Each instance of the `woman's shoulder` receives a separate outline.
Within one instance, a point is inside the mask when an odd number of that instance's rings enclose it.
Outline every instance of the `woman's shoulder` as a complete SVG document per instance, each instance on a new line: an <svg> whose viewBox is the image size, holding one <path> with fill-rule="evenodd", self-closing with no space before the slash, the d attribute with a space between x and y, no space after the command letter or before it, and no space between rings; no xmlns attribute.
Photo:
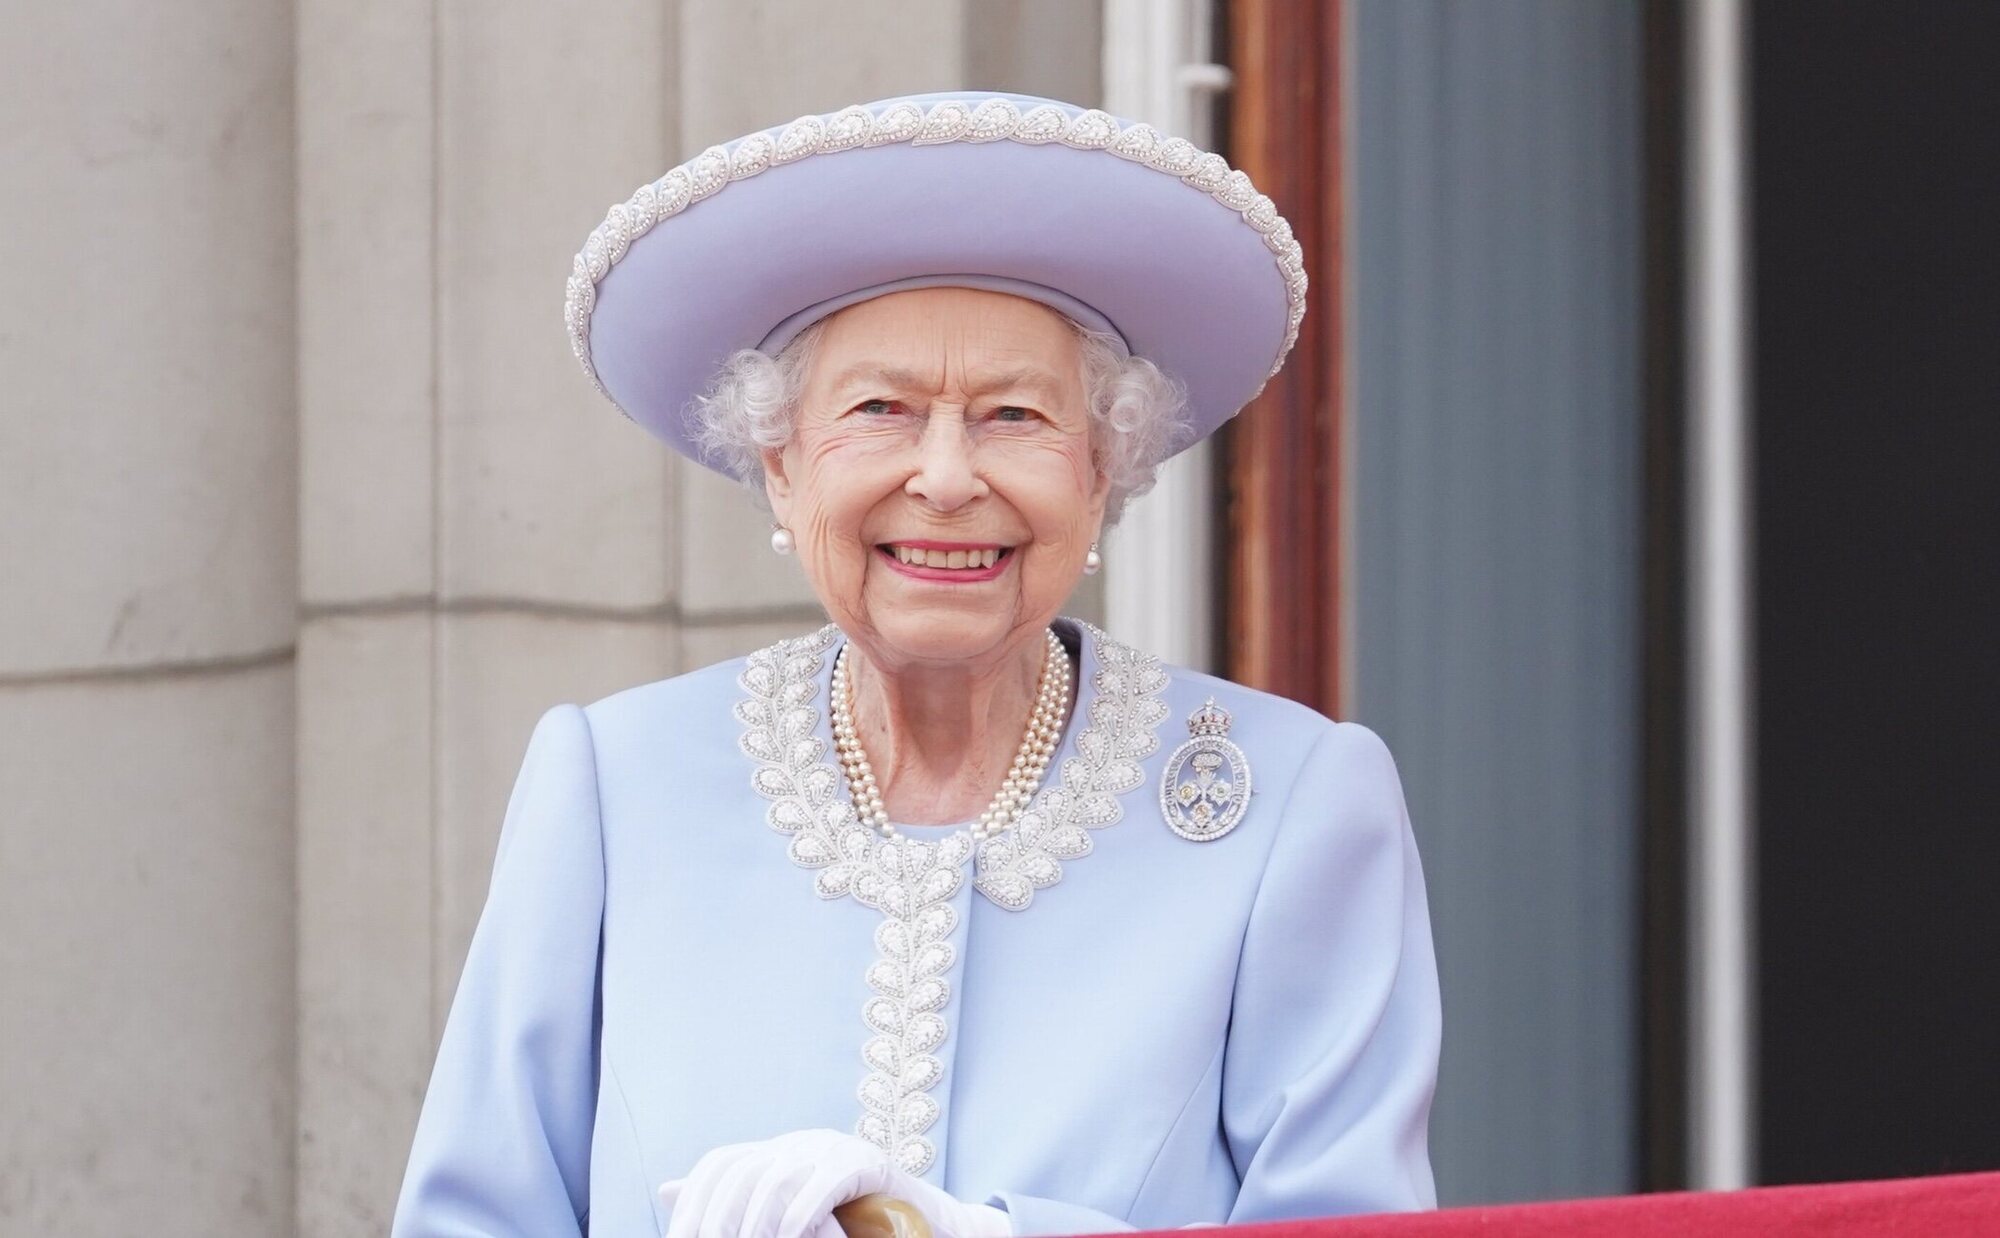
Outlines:
<svg viewBox="0 0 2000 1238"><path fill-rule="evenodd" d="M1161 663L1169 681L1165 695L1173 726L1192 715L1197 708L1212 702L1228 715L1231 737L1241 746L1245 736L1262 743L1308 751L1318 745L1382 745L1383 741L1372 729L1359 722L1335 718L1297 700L1187 667Z"/></svg>
<svg viewBox="0 0 2000 1238"><path fill-rule="evenodd" d="M1382 789L1400 795L1400 777L1385 739L1364 723L1331 717L1298 701L1190 668L1162 663L1167 679L1162 697L1168 709L1159 733L1161 752L1168 752L1191 736L1198 713L1211 728L1217 723L1210 706L1227 716L1227 738L1243 752L1260 792L1286 803L1298 792L1310 800L1332 795L1343 798Z"/></svg>
<svg viewBox="0 0 2000 1238"><path fill-rule="evenodd" d="M736 722L736 705L747 696L742 679L753 660L788 642L762 650L718 661L686 672L619 690L581 706L601 753L614 752L633 745L655 752L662 739L671 739L682 753L717 741L733 748L740 728Z"/></svg>
<svg viewBox="0 0 2000 1238"><path fill-rule="evenodd" d="M711 708L720 701L726 710L730 702L742 693L738 681L749 659L741 655L668 677L624 688L582 706L594 727L628 725L634 721L655 722L661 718L685 715L686 711Z"/></svg>
<svg viewBox="0 0 2000 1238"><path fill-rule="evenodd" d="M608 808L620 803L654 804L672 799L714 801L750 793L749 779L736 776L744 727L737 707L750 696L742 681L757 654L728 658L679 674L627 687L579 706L561 706L549 712L575 711L585 724L600 792Z"/></svg>

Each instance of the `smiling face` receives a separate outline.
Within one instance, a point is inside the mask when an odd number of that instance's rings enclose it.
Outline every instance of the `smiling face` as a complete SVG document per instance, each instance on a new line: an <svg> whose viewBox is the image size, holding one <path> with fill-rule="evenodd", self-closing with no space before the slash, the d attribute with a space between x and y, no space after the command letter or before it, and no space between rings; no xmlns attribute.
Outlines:
<svg viewBox="0 0 2000 1238"><path fill-rule="evenodd" d="M896 292L848 307L825 320L806 377L790 443L764 455L767 488L778 522L793 532L806 575L831 616L884 669L923 664L995 664L1046 627L1073 588L1101 523L1110 484L1094 464L1078 334L1062 316L1037 302L990 291L942 287Z"/></svg>

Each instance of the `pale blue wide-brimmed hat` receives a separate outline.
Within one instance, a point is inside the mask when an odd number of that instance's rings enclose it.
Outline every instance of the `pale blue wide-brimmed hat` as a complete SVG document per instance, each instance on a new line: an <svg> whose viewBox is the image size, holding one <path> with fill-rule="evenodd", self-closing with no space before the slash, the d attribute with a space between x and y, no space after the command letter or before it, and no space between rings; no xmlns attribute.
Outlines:
<svg viewBox="0 0 2000 1238"><path fill-rule="evenodd" d="M1037 300L1115 338L1186 385L1194 441L1213 432L1249 402L1282 364L1304 316L1306 279L1300 247L1272 202L1219 156L1097 110L1021 95L956 92L901 97L798 120L710 148L615 205L579 253L567 288L566 318L574 353L592 382L627 415L680 451L709 465L692 437L691 405L729 354L744 347L774 351L813 322L847 305L902 288L948 285L993 289Z"/></svg>

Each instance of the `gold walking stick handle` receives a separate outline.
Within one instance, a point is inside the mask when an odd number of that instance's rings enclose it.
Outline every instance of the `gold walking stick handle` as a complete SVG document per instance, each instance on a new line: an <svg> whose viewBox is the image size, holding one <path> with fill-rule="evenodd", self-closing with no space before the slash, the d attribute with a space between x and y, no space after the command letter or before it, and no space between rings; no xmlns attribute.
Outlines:
<svg viewBox="0 0 2000 1238"><path fill-rule="evenodd" d="M832 1211L848 1238L932 1238L931 1226L919 1210L909 1202L879 1193L871 1193L837 1206Z"/></svg>

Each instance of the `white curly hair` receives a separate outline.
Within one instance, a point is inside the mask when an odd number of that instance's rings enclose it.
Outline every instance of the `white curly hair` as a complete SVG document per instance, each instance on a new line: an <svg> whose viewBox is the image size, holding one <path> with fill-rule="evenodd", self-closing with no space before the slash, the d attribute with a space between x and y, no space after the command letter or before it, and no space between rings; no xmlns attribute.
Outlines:
<svg viewBox="0 0 2000 1238"><path fill-rule="evenodd" d="M1144 357L1127 356L1117 339L1063 317L1078 335L1095 461L1111 481L1105 516L1106 528L1117 522L1127 502L1152 488L1161 462L1187 443L1190 436L1185 387ZM790 439L799 402L825 320L808 327L774 355L749 348L728 356L693 406L697 443L708 459L752 488L760 504L765 504L761 452L784 446Z"/></svg>

